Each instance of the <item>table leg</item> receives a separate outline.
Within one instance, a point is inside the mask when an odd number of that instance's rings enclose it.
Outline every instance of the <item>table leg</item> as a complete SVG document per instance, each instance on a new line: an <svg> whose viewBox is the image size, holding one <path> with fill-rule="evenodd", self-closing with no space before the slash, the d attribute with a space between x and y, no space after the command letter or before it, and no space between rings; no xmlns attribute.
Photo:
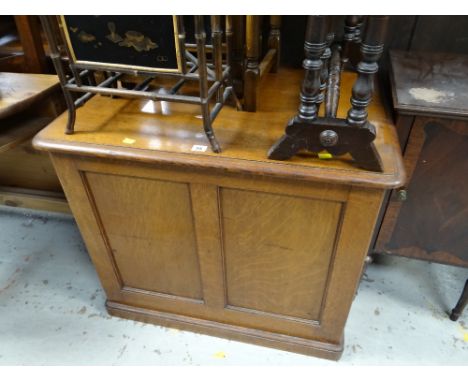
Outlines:
<svg viewBox="0 0 468 382"><path fill-rule="evenodd" d="M450 319L453 321L457 321L459 317L462 313L468 302L468 280L467 278L463 291L457 304L450 314Z"/></svg>

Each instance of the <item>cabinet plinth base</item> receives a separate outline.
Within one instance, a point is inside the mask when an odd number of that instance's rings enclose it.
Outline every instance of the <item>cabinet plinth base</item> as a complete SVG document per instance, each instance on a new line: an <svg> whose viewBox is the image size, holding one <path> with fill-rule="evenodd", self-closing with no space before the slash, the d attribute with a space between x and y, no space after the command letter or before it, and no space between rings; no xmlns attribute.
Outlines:
<svg viewBox="0 0 468 382"><path fill-rule="evenodd" d="M179 329L244 342L302 354L314 356L332 360L337 360L341 357L343 350L343 341L339 344L335 344L323 342L274 333L256 329L253 329L196 318L170 313L157 311L123 304L107 300L106 307L109 314L117 317Z"/></svg>

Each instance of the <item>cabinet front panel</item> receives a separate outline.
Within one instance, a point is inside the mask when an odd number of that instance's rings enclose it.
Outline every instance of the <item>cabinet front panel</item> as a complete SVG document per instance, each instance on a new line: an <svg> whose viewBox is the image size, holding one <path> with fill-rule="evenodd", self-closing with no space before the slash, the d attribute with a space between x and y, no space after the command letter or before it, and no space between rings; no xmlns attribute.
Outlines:
<svg viewBox="0 0 468 382"><path fill-rule="evenodd" d="M86 172L84 176L91 198L94 202L95 210L114 260L121 281L122 287L180 297L203 299L202 291L189 188L189 184Z"/></svg>
<svg viewBox="0 0 468 382"><path fill-rule="evenodd" d="M273 315L279 318L313 321L319 321L331 262L333 256L336 236L339 226L342 203L258 192L221 188L220 193L220 203L225 269L227 308L259 314Z"/></svg>

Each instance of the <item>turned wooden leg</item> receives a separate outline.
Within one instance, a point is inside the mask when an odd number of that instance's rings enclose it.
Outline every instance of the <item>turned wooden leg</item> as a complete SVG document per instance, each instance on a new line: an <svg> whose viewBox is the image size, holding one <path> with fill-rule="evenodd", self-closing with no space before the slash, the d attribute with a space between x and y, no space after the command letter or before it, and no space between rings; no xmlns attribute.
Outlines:
<svg viewBox="0 0 468 382"><path fill-rule="evenodd" d="M270 29L268 41L268 48L276 50L276 56L271 69L271 73L277 73L280 63L280 45L281 34L280 30L281 24L281 16L276 15L274 16L270 16Z"/></svg>
<svg viewBox="0 0 468 382"><path fill-rule="evenodd" d="M254 112L256 111L257 97L257 86L260 73L259 65L260 47L260 16L247 15L246 18L246 67L244 75L244 111Z"/></svg>
<svg viewBox="0 0 468 382"><path fill-rule="evenodd" d="M459 300L457 304L451 313L450 318L453 321L457 321L459 317L468 303L468 279L467 279L463 290Z"/></svg>

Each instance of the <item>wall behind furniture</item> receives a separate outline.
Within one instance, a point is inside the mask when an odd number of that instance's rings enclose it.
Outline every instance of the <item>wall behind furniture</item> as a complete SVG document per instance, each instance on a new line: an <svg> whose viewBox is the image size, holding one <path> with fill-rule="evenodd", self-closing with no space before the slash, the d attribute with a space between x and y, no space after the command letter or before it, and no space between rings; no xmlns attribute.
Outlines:
<svg viewBox="0 0 468 382"><path fill-rule="evenodd" d="M386 51L390 49L424 51L432 51L452 53L468 53L468 16L391 16L386 42ZM282 34L282 49L281 60L284 65L300 67L304 55L303 50L306 16L289 15L283 17ZM333 16L334 30L341 33L344 23L344 16ZM385 69L388 64L388 55L385 53L382 65Z"/></svg>
<svg viewBox="0 0 468 382"><path fill-rule="evenodd" d="M391 110L391 97L389 75L389 50L398 50L425 51L468 54L468 16L413 16L391 16L386 39L384 53L380 62L379 76L382 87L382 96L385 104L389 111ZM289 15L282 18L281 63L285 66L301 68L304 57L303 47L307 15ZM337 39L342 39L345 16L333 16L333 28Z"/></svg>

